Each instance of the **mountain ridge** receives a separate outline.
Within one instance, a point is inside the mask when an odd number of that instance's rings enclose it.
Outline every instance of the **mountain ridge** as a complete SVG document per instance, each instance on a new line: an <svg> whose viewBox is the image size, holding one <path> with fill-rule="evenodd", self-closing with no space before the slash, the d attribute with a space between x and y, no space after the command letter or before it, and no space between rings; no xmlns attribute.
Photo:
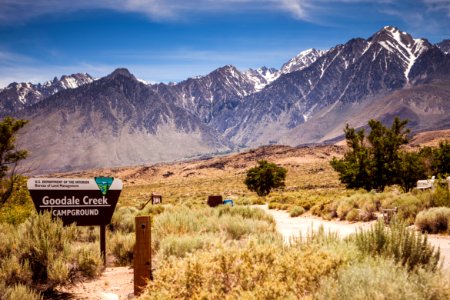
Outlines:
<svg viewBox="0 0 450 300"><path fill-rule="evenodd" d="M301 52L283 65L279 70L263 67L242 72L232 65L226 65L205 75L170 84L159 83L147 84L138 79L127 69L119 68L103 78L95 80L89 76L77 83L65 77L47 84L57 91L49 96L30 100L15 107L7 107L5 103L20 103L3 96L5 89L0 91L0 112L31 120L28 130L20 137L20 141L31 153L30 162L45 162L45 166L36 167L42 171L74 170L112 165L117 166L166 161L210 153L227 152L270 144L284 144L292 146L329 141L341 135L346 122L355 127L364 126L369 118L376 118L388 123L395 115L410 119L411 128L418 131L450 128L450 121L447 116L450 111L450 56L442 51L445 44L433 45L425 39L415 39L409 34L391 26L386 26L366 39L355 38L326 50L309 49Z"/></svg>

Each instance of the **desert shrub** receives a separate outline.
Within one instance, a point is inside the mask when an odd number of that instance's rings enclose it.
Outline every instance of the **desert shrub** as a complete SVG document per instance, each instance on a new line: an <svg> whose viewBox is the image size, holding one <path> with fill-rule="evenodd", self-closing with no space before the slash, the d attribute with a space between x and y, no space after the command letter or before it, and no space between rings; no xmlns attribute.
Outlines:
<svg viewBox="0 0 450 300"><path fill-rule="evenodd" d="M264 197L251 197L250 200L251 198L251 203L254 205L262 205L266 203L266 199L265 201Z"/></svg>
<svg viewBox="0 0 450 300"><path fill-rule="evenodd" d="M195 235L171 235L167 236L161 241L160 246L160 252L164 259L168 258L169 256L184 257L188 254L200 249L208 249L215 244L219 244L220 240L217 236L210 234L199 234Z"/></svg>
<svg viewBox="0 0 450 300"><path fill-rule="evenodd" d="M421 231L431 233L450 232L450 228L448 227L450 223L450 208L446 207L435 207L429 209L425 211L421 211L416 217L415 224Z"/></svg>
<svg viewBox="0 0 450 300"><path fill-rule="evenodd" d="M397 195L391 195L391 197L387 198L382 201L382 207L387 208L391 208L398 207L397 217L404 220L407 224L413 224L416 216L420 211L426 209L428 206L428 204L423 202L420 198L410 193L405 194Z"/></svg>
<svg viewBox="0 0 450 300"><path fill-rule="evenodd" d="M98 226L80 226L75 228L77 231L75 237L77 242L88 243L92 243L100 240L100 232Z"/></svg>
<svg viewBox="0 0 450 300"><path fill-rule="evenodd" d="M375 201L368 201L363 204L359 216L360 221L366 221L364 222L370 221L376 219L376 217L375 213L377 210L377 205Z"/></svg>
<svg viewBox="0 0 450 300"><path fill-rule="evenodd" d="M270 209L279 209L280 205L279 203L275 202L269 202L268 207Z"/></svg>
<svg viewBox="0 0 450 300"><path fill-rule="evenodd" d="M114 231L118 230L129 233L135 231L135 217L138 211L135 207L125 206L124 207L120 207L116 209L113 215L109 228Z"/></svg>
<svg viewBox="0 0 450 300"><path fill-rule="evenodd" d="M219 207L218 212L218 216L219 218L225 215L238 216L236 215L241 216L246 219L260 220L263 221L270 223L275 224L275 222L273 218L269 215L265 213L262 209L256 208L252 208L238 205L233 207L227 206L223 206Z"/></svg>
<svg viewBox="0 0 450 300"><path fill-rule="evenodd" d="M359 220L360 213L358 209L353 208L348 212L346 216L346 220L350 222L355 222Z"/></svg>
<svg viewBox="0 0 450 300"><path fill-rule="evenodd" d="M33 274L30 268L28 261L21 262L16 255L12 255L3 258L0 262L0 281L8 286L12 286L17 283L25 284L26 285L31 285L32 281Z"/></svg>
<svg viewBox="0 0 450 300"><path fill-rule="evenodd" d="M62 221L58 219L52 220L50 212L42 215L34 215L26 221L20 229L21 239L22 242L20 248L21 255L20 259L28 261L33 274L33 283L40 284L46 285L50 288L68 281L71 241L75 239L76 227L74 226L62 227Z"/></svg>
<svg viewBox="0 0 450 300"><path fill-rule="evenodd" d="M337 215L340 220L345 220L347 215L350 211L356 207L356 203L355 202L352 198L348 197L350 198L345 198L340 201L337 207Z"/></svg>
<svg viewBox="0 0 450 300"><path fill-rule="evenodd" d="M423 270L417 272L411 273L390 259L381 259L378 257L366 257L365 259L338 270L336 276L329 276L322 279L320 286L314 298L320 300L361 299L406 299L449 299L450 295L450 286L448 282L440 276Z"/></svg>
<svg viewBox="0 0 450 300"><path fill-rule="evenodd" d="M135 241L135 233L128 233L120 231L112 233L111 237L110 237L108 246L111 251L116 259L116 264L122 266L131 264L133 256Z"/></svg>
<svg viewBox="0 0 450 300"><path fill-rule="evenodd" d="M162 213L163 212L164 212L166 205L160 205L162 204L155 205L151 205L149 204L143 209L139 211L138 211L137 215L150 215L154 216Z"/></svg>
<svg viewBox="0 0 450 300"><path fill-rule="evenodd" d="M227 217L222 217L219 222L220 222L221 226L225 231L226 235L232 240L239 240L249 235L253 234L257 234L269 231L274 231L274 225L267 222L256 219L245 219L240 216L235 216L233 217L229 216Z"/></svg>
<svg viewBox="0 0 450 300"><path fill-rule="evenodd" d="M89 243L80 245L76 252L76 260L77 268L84 276L89 278L93 278L101 274L103 267L103 262L98 243Z"/></svg>
<svg viewBox="0 0 450 300"><path fill-rule="evenodd" d="M57 286L69 283L75 278L79 276L91 276L92 272L79 267L79 260L78 249L74 243L77 230L75 226L69 226L63 227L62 221L57 219L53 220L50 213L45 213L41 215L34 214L25 222L16 227L1 225L0 230L5 242L0 248L5 256L0 257L0 277L2 282L7 282L9 287L15 284L24 284L40 291L52 290ZM96 260L90 260L91 268L100 268L101 262L99 254Z"/></svg>
<svg viewBox="0 0 450 300"><path fill-rule="evenodd" d="M450 207L450 190L448 189L447 182L446 182L444 187L440 184L436 184L431 196L431 204L430 206L438 207L442 207L447 206L445 207Z"/></svg>
<svg viewBox="0 0 450 300"><path fill-rule="evenodd" d="M339 267L342 262L340 257L329 252L322 251L318 248L308 247L300 249L293 247L283 247L251 243L243 248L239 247L219 248L205 252L199 251L183 259L172 257L162 262L162 266L155 271L155 280L149 283L141 299L176 299L183 298L234 299L238 298L267 299L293 298L310 293L314 290L321 277L329 274Z"/></svg>
<svg viewBox="0 0 450 300"><path fill-rule="evenodd" d="M3 300L42 300L43 298L40 293L34 290L27 286L20 284L16 284L11 287L5 288L3 295L1 298ZM0 291L1 293L1 289L0 287Z"/></svg>
<svg viewBox="0 0 450 300"><path fill-rule="evenodd" d="M296 206L300 206L304 208L305 210L309 210L312 206L314 206L317 201L317 199L310 197L312 198L303 197L299 199L297 198L294 202Z"/></svg>
<svg viewBox="0 0 450 300"><path fill-rule="evenodd" d="M31 199L26 185L27 181L25 177L18 175L11 194L8 200L4 205L0 207L0 223L7 223L17 225L24 222L34 211L34 207Z"/></svg>
<svg viewBox="0 0 450 300"><path fill-rule="evenodd" d="M290 216L292 217L296 217L302 215L305 211L305 209L303 207L299 206L294 206L290 211Z"/></svg>
<svg viewBox="0 0 450 300"><path fill-rule="evenodd" d="M186 207L166 209L166 211L155 217L152 227L155 233L155 239L161 239L166 236L171 235L178 235L195 233L203 231L206 232L218 232L220 229L219 225L214 216L214 209L206 207L201 209L192 210Z"/></svg>
<svg viewBox="0 0 450 300"><path fill-rule="evenodd" d="M207 235L212 234L222 241L239 240L249 237L253 235L268 232L275 232L275 224L273 218L265 214L263 210L240 206L230 207L229 205L217 208L212 208L206 207L194 210L183 207L172 208L155 217L152 228L153 235L152 242L152 247L154 251L159 251L162 247L163 241L169 236L169 240L164 245L167 250L172 246L182 249L179 251L172 251L176 253L185 253L184 249L199 249L204 247L208 248L210 243L202 243L192 237L197 234ZM174 242L175 236L181 239L179 245ZM171 253L172 250L168 251L164 253ZM185 239L181 238L186 235Z"/></svg>
<svg viewBox="0 0 450 300"><path fill-rule="evenodd" d="M437 269L440 256L439 248L436 252L434 247L430 246L427 240L427 236L410 230L406 227L405 223L394 220L388 228L380 221L376 223L368 230L361 230L352 236L359 250L370 255L377 255L385 257L393 257L395 261L406 267L409 271L419 267L426 268L433 271Z"/></svg>

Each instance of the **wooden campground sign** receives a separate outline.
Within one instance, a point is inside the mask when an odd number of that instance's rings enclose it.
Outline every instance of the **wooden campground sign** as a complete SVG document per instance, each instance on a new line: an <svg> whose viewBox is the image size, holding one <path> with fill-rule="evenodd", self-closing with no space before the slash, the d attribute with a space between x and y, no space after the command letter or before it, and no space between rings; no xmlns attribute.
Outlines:
<svg viewBox="0 0 450 300"><path fill-rule="evenodd" d="M87 226L106 225L110 223L112 216L120 195L123 185L121 180L110 177L97 177L93 178L32 178L28 180L27 186L35 206L37 212L50 211L53 216L61 218L65 225L75 223L79 226Z"/></svg>

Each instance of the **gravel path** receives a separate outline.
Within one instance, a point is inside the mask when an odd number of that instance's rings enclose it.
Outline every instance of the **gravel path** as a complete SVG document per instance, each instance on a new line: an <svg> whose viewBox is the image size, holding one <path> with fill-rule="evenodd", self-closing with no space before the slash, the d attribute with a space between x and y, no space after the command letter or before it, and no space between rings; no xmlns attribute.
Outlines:
<svg viewBox="0 0 450 300"><path fill-rule="evenodd" d="M286 242L292 237L306 236L308 231L317 230L321 225L327 231L337 232L339 236L344 237L355 232L360 228L369 228L373 222L360 222L352 223L341 221L327 221L314 216L300 216L292 219L286 211L273 210L269 210L267 205L257 205L254 207L259 207L269 214L272 215L276 222L278 231L282 234ZM428 235L428 241L434 246L440 248L441 254L443 261L443 268L445 272L450 272L450 236L436 235Z"/></svg>

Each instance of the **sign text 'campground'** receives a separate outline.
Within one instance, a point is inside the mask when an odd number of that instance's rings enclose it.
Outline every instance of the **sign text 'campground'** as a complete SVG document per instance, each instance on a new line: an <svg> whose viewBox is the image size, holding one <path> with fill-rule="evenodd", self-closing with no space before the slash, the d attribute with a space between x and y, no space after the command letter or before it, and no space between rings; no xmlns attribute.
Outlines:
<svg viewBox="0 0 450 300"><path fill-rule="evenodd" d="M32 178L28 180L27 185L37 211L39 212L50 211L54 217L58 217L62 219L64 224L70 224L75 222L80 226L106 225L110 223L112 216L123 186L121 180L110 177L97 177L93 178Z"/></svg>

